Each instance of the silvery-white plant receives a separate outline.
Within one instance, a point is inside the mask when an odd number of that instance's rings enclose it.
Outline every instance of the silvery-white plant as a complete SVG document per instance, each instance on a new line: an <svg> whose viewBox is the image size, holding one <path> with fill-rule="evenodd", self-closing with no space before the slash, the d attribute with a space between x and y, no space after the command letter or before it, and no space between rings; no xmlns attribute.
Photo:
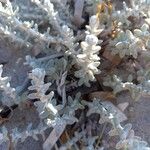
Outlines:
<svg viewBox="0 0 150 150"><path fill-rule="evenodd" d="M15 146L20 139L23 143L26 138L30 136L37 140L37 135L40 134L43 136L46 129L51 127L52 131L43 145L43 149L52 149L66 128L67 125L71 125L79 120L76 115L76 111L80 109L84 109L84 106L80 102L80 94L76 94L75 98L66 95L66 83L71 81L67 81L68 73L72 73L70 69L79 69L74 72L76 77L79 78L78 86L83 85L90 86L90 81L94 81L95 79L94 75L100 73L99 67L100 63L99 51L101 50L101 41L98 36L103 30L105 33L105 28L101 19L96 15L91 16L89 20L89 25L86 25L85 38L78 39L78 33L76 33L77 28L71 23L69 8L65 8L66 4L71 2L68 0L64 0L62 4L62 0L32 0L32 2L36 4L36 9L35 13L43 11L40 15L42 21L48 21L48 27L44 33L41 33L38 24L34 23L31 18L27 21L23 21L22 17L19 18L19 12L18 8L13 7L12 3L7 0L5 4L0 3L0 34L2 39L6 38L12 42L21 46L25 45L27 49L34 47L36 44L41 46L39 52L49 50L45 53L49 55L42 58L38 58L27 56L26 63L32 67L32 71L30 72L28 77L32 84L27 88L30 92L28 98L37 100L34 104L37 109L41 121L45 121L45 125L39 125L36 129L32 129L32 125L30 123L24 132L20 132L15 128L10 134L5 127L2 127L2 133L0 133L0 143L5 142L11 139ZM110 18L110 22L113 20L120 24L120 29L116 37L110 42L112 53L117 54L122 58L126 56L132 56L136 59L138 55L143 49L148 51L150 47L149 33L150 15L149 6L150 0L134 0L130 9L124 1L123 6L123 10L118 11L113 10L111 15L106 12L107 20ZM94 113L100 114L100 118L99 123L109 122L113 125L112 129L109 133L110 136L119 135L120 139L116 146L116 149L143 150L150 150L147 147L147 143L140 140L140 138L135 136L130 124L123 126L122 122L127 119L124 113L111 103L102 101L97 99L91 102L83 101L83 104L88 106L87 117ZM104 85L112 88L114 93L115 94L123 90L130 90L133 99L139 99L141 96L150 95L150 84L149 71L142 73L143 78L138 77L139 84L134 84L132 81L124 82L115 75L111 78L104 79ZM17 89L11 88L10 85L10 79L7 77L2 77L2 66L1 64L0 69L1 80L0 78L0 88L2 91L2 103L5 105L10 106L20 103ZM81 140L85 142L84 149L88 149L93 150L96 138L92 136L86 137L84 132L83 134L76 135L59 149L66 149L69 144L70 150L73 146L77 149L76 143ZM141 18L148 24L139 25L136 29L130 30L133 27L131 22L127 19L134 16L137 20ZM94 1L88 0L84 0L92 5L104 2L103 0ZM50 89L54 89L61 98L59 99L55 99L54 91ZM77 43L81 40L82 41L80 45ZM62 17L65 12L67 16ZM80 13L80 18L82 15L82 10ZM33 17L36 21L38 17ZM64 12L61 15L60 12ZM84 1L82 0L82 5Z"/></svg>
<svg viewBox="0 0 150 150"><path fill-rule="evenodd" d="M125 2L124 5L124 6L122 10L118 10L113 12L112 15L113 20L116 20L122 24L126 24L124 25L129 26L131 22L127 19L132 13L132 9L127 7Z"/></svg>
<svg viewBox="0 0 150 150"><path fill-rule="evenodd" d="M82 53L81 51L81 53L77 55L77 59L76 60L78 65L80 69L81 70L79 70L75 72L75 76L79 78L78 86L79 85L85 84L86 86L90 86L89 80L90 81L94 81L95 79L94 75L100 73L100 69L99 71L98 67L100 64L100 59L98 55L98 51L99 52L101 48L98 44L102 43L101 42L97 37L97 35L103 30L99 28L99 18L98 20L97 16L93 16L90 18L90 22L88 27L87 25L87 30L86 32L87 34L85 38L85 41L81 42Z"/></svg>
<svg viewBox="0 0 150 150"><path fill-rule="evenodd" d="M50 24L52 24L53 28L57 31L59 35L58 34L57 38L60 37L60 43L58 41L58 43L56 41L56 44L62 44L66 46L67 48L67 52L70 54L74 54L75 52L75 47L79 44L75 44L75 38L73 34L73 31L69 28L67 24L64 23L62 19L60 19L60 17L57 11L54 10L54 6L52 2L49 0L45 0L42 2L38 0L33 0L32 2L34 3L40 8L45 11L46 11L48 19ZM60 51L61 49L61 47L56 50ZM61 25L62 24L64 25Z"/></svg>
<svg viewBox="0 0 150 150"><path fill-rule="evenodd" d="M147 76L143 76L144 80L142 81L138 84L134 84L134 83L130 81L126 82L123 82L120 78L115 75L111 77L109 76L105 78L103 84L105 85L103 86L108 86L112 88L114 93L115 94L116 94L122 91L127 90L131 93L131 97L135 100L139 100L141 97L142 96L149 96L150 94L150 88L149 73Z"/></svg>
<svg viewBox="0 0 150 150"><path fill-rule="evenodd" d="M124 126L120 123L124 120L120 120L121 118L122 117L118 118L119 114L119 112L113 108L112 110L113 103L112 105L108 105L107 102L102 102L99 100L96 99L92 102L88 102L84 101L84 104L88 106L89 107L88 114L89 115L95 113L96 113L100 114L101 119L99 120L103 120L102 124L103 123L107 122L112 124L112 128L109 132L109 135L112 136L119 136L120 140L116 145L116 149L133 150L149 150L150 148L148 147L147 146L147 142L141 140L141 138L134 135L134 131L132 129L132 125L129 123Z"/></svg>
<svg viewBox="0 0 150 150"><path fill-rule="evenodd" d="M49 114L53 115L53 116L57 115L57 109L53 106L52 101L52 99L54 94L55 93L51 92L48 94L45 93L48 91L49 86L51 86L51 83L46 83L45 85L44 81L45 75L45 71L43 69L37 68L31 71L33 72L29 74L29 78L33 80L31 80L32 85L28 89L33 91L34 90L37 92L31 93L27 96L31 99L40 99L40 101L35 102L35 106L36 106L39 113L39 116L42 118L47 118Z"/></svg>
<svg viewBox="0 0 150 150"><path fill-rule="evenodd" d="M15 44L23 46L24 45L28 47L29 48L33 46L33 44L42 43L40 44L44 47L43 48L49 47L49 44L53 43L54 44L60 44L64 45L66 43L62 40L61 36L60 38L58 37L52 36L49 34L50 30L50 28L48 27L46 32L44 33L40 33L40 31L38 29L38 25L32 21L23 21L17 17L18 9L14 9L12 6L11 2L7 1L6 6L7 7L3 7L2 3L0 3L0 16L2 21L0 25L1 25L0 30L1 35L2 35L10 40L10 42L14 42ZM47 10L46 8L44 9L48 14L48 15L51 19L50 23L56 27L56 31L61 35L62 28L58 22L59 19L56 19L56 16L57 12L54 12L54 7L52 3L48 1L45 1L43 5L42 5L40 1L37 2L39 2L38 5L45 7L47 3Z"/></svg>
<svg viewBox="0 0 150 150"><path fill-rule="evenodd" d="M53 37L48 34L49 32L49 28L46 30L48 31L43 34L38 31L38 28L36 23L35 25L33 21L30 22L28 21L23 21L18 18L16 14L17 14L18 9L14 10L10 2L8 0L7 3L6 7L3 7L1 3L0 8L1 11L0 16L3 21L1 24L1 31L2 35L7 38L11 40L10 41L20 45L23 44L24 44L28 47L32 46L33 43L29 42L30 37L31 37L35 40L32 40L36 43L37 42L41 42L46 45L52 42L52 43L54 42L55 44L56 40ZM20 37L20 34L18 33L22 33L24 36L25 37ZM23 42L24 41L26 42Z"/></svg>
<svg viewBox="0 0 150 150"><path fill-rule="evenodd" d="M140 29L135 29L134 31L134 35L141 39L142 41L143 39L143 44L144 44L146 48L150 49L150 38L149 25L145 23L145 24L142 25Z"/></svg>
<svg viewBox="0 0 150 150"><path fill-rule="evenodd" d="M144 21L150 23L149 14L149 7L150 9L149 1L145 0L141 1L135 0L130 0L131 7L128 6L124 0L123 5L123 9L119 10L116 10L112 12L112 19L120 23L123 28L127 28L127 29L131 28L134 23L140 25L136 22L142 18L144 19L142 20L146 20ZM134 20L130 19L132 20L128 19L133 17L134 17Z"/></svg>
<svg viewBox="0 0 150 150"><path fill-rule="evenodd" d="M39 1L41 0L32 0L32 2L36 4L39 8L47 12L47 16L50 23L51 24L52 24L55 29L61 33L61 28L60 24L62 21L59 17L58 12L54 10L54 6L52 2L49 0Z"/></svg>
<svg viewBox="0 0 150 150"><path fill-rule="evenodd" d="M38 140L38 135L41 135L44 141L45 137L45 133L43 132L49 127L45 125L41 122L35 129L32 128L32 124L29 124L27 127L27 129L21 132L19 132L17 128L14 128L11 133L9 132L5 126L3 126L1 132L3 133L0 133L0 143L1 145L4 141L5 142L9 144L8 148L9 146L10 148L10 141L13 145L13 147L16 147L16 145L20 139L21 142L24 142L28 137L32 137L34 140Z"/></svg>
<svg viewBox="0 0 150 150"><path fill-rule="evenodd" d="M19 102L17 94L15 88L12 88L10 85L10 78L8 77L2 77L3 67L3 65L0 65L0 88L3 92L2 93L3 96L1 100L3 104L3 105L12 106L14 104L18 104Z"/></svg>
<svg viewBox="0 0 150 150"><path fill-rule="evenodd" d="M132 57L137 58L138 54L138 51L142 49L142 45L140 39L134 36L132 32L130 30L126 30L124 33L124 31L120 31L117 36L111 43L110 45L115 47L112 50L112 54L116 55L117 54L122 58L126 56L126 55L129 56L134 56Z"/></svg>

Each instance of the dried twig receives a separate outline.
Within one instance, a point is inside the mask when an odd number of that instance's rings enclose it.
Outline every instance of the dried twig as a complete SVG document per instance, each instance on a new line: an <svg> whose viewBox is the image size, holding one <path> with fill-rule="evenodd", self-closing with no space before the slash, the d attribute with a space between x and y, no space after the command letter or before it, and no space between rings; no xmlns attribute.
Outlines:
<svg viewBox="0 0 150 150"><path fill-rule="evenodd" d="M74 4L75 2L74 6L75 10L74 11L74 16L73 21L78 27L83 24L85 20L82 18L82 13L84 5L84 0L74 0Z"/></svg>

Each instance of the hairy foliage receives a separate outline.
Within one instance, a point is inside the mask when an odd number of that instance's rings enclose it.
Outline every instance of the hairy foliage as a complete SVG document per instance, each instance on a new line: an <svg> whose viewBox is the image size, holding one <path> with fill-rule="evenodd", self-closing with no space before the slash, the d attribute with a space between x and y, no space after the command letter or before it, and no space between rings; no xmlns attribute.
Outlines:
<svg viewBox="0 0 150 150"><path fill-rule="evenodd" d="M21 132L16 128L11 131L6 129L5 124L1 127L0 138L0 145L4 142L8 142L10 148L13 144L14 149L19 141L24 142L29 136L38 141L38 135L42 135L43 139L43 149L46 150L54 148L62 150L72 149L101 150L105 149L104 145L98 143L101 133L93 134L91 125L87 125L92 114L97 114L100 119L94 119L100 127L104 123L109 123L113 125L109 132L109 136L118 136L120 141L116 143L116 149L133 150L149 150L147 143L140 138L134 135L131 123L123 123L127 118L124 111L128 104L122 104L122 109L108 101L104 97L103 101L97 97L93 101L83 98L88 98L89 92L93 87L90 88L92 82L97 81L101 86L98 90L105 90L105 87L110 87L109 92L112 90L114 95L122 91L126 90L130 91L132 99L138 100L143 96L150 96L150 72L149 68L150 52L150 0L134 0L130 2L131 8L124 1L122 10L116 10L115 5L108 0L74 0L74 10L72 10L72 1L68 0L35 0L30 1L31 5L29 11L23 12L29 7L20 5L20 11L17 5L13 2L6 0L5 4L0 2L0 37L2 41L7 40L10 47L30 51L31 55L26 56L26 62L23 63L31 68L26 79L30 84L13 87L11 85L9 77L2 77L3 69L3 65L0 65L0 79L1 101L3 106L7 106L12 111L14 105L19 107L28 99L33 104L38 113L40 122L38 126L34 129L30 123L25 130ZM131 74L123 68L128 77L120 73L120 67L128 63L132 69ZM51 130L49 136L45 139L46 128ZM61 136L65 135L66 141L61 140ZM71 128L72 130L69 136L66 132ZM89 15L89 19L84 18ZM112 68L108 67L112 63ZM120 61L116 60L117 56ZM105 51L108 55L104 55ZM0 108L0 115L2 111Z"/></svg>

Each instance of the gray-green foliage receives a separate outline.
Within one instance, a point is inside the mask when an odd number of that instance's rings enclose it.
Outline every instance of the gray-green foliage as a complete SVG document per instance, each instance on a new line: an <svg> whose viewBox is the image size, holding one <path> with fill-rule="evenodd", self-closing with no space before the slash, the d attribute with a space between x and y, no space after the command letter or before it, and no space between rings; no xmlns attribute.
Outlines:
<svg viewBox="0 0 150 150"><path fill-rule="evenodd" d="M111 43L112 47L114 44L114 50L113 48L112 52L114 55L117 54L122 58L126 56L126 55L129 56L134 56L132 57L137 58L138 54L138 52L141 48L142 50L142 45L139 39L133 35L133 34L130 30L126 30L126 32L122 31L120 31L116 38Z"/></svg>
<svg viewBox="0 0 150 150"><path fill-rule="evenodd" d="M141 140L141 138L135 136L130 123L123 125L123 123L127 118L124 112L110 102L95 99L90 102L86 101L82 101L82 93L73 94L67 95L67 87L71 87L74 82L76 88L80 88L81 84L90 87L90 81L96 81L95 75L102 73L101 67L102 63L100 61L101 53L106 50L104 46L106 42L110 51L115 55L118 55L124 62L126 58L133 56L133 60L138 59L143 53L149 60L150 40L150 34L149 29L150 21L149 0L133 0L130 9L124 1L123 9L118 11L113 7L110 15L107 6L101 14L91 15L96 9L95 6L104 1L97 1L85 0L85 11L90 12L89 23L85 30L77 28L72 22L73 18L70 0L43 0L32 0L31 11L22 14L16 5L7 0L5 4L0 3L0 36L2 40L7 40L10 45L13 43L21 49L24 47L28 50L34 50L32 56L27 55L25 64L31 67L28 77L30 84L26 90L27 98L31 100L35 100L34 105L39 115L41 123L37 127L33 129L31 124L28 125L26 130L21 132L16 128L10 132L4 127L1 128L0 139L0 144L3 142L11 141L15 147L18 141L24 142L30 136L37 140L39 134L44 137L44 133L47 128L51 128L50 134L43 145L43 149L52 149L68 126L80 122L80 116L76 114L85 113L85 106L89 106L85 117L89 118L90 114L100 114L99 124L108 123L112 123L112 128L108 135L113 136L119 136L120 140L116 145L116 149L133 150L149 150L147 143ZM101 79L104 85L112 88L115 95L124 90L130 91L132 98L137 100L142 96L150 96L150 77L149 64L137 71L134 75L136 75L136 84L132 79L123 81L118 76L114 74ZM95 146L97 141L98 135L87 134L87 130L82 127L81 126L67 142L59 147L61 150L74 148L79 149L78 145L82 142L82 150L92 150L96 149L103 150L101 146ZM2 77L3 68L0 64L0 89L2 92L2 96L1 100L3 105L11 106L22 102L23 95L19 93L19 87L13 88L11 86L9 77ZM118 26L116 37L108 39L102 38L111 33L112 29L111 22L117 22ZM132 22L128 17L134 17L137 22ZM38 53L45 56L41 58L37 58ZM138 21L143 20L144 23L137 25ZM22 6L21 9L27 9L27 6ZM40 29L43 24L47 27ZM73 3L82 2L78 0ZM89 8L93 8L94 10L87 10ZM82 14L77 15L82 16Z"/></svg>
<svg viewBox="0 0 150 150"><path fill-rule="evenodd" d="M3 67L3 65L0 65L0 90L4 91L2 92L2 96L3 96L1 100L4 106L5 105L10 106L16 103L17 105L19 102L19 101L16 90L10 86L10 80L12 80L8 77L2 77Z"/></svg>
<svg viewBox="0 0 150 150"><path fill-rule="evenodd" d="M112 88L114 93L115 94L116 94L122 91L127 90L131 93L131 97L135 100L139 100L141 97L142 96L149 96L150 94L150 80L149 71L144 71L144 75L140 81L139 80L139 84L134 84L134 83L130 81L126 82L123 82L120 78L115 75L111 77L111 76L106 77L103 83L106 86L108 86ZM139 73L140 75L140 72ZM143 73L142 74L143 76ZM140 80L140 77L139 78Z"/></svg>
<svg viewBox="0 0 150 150"><path fill-rule="evenodd" d="M141 140L141 138L134 135L134 131L132 129L132 125L129 123L123 126L121 123L122 122L121 118L118 117L120 112L115 111L114 107L113 110L111 106L111 105L104 102L102 102L99 100L96 99L92 102L83 102L89 107L88 114L89 115L95 113L99 113L101 116L101 120L104 120L101 122L100 120L100 123L103 123L108 122L112 124L112 128L109 133L110 136L119 136L120 140L116 145L116 149L120 149L135 150L149 150L150 148L147 147L147 142Z"/></svg>

